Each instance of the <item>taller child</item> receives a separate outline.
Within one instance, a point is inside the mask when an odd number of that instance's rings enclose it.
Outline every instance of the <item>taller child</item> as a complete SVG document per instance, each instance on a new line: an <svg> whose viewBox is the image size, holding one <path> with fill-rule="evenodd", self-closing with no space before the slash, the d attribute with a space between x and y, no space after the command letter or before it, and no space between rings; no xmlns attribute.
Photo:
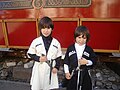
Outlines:
<svg viewBox="0 0 120 90"><path fill-rule="evenodd" d="M34 61L35 59L35 61L32 71L31 82L30 80L31 88L33 90L46 90L55 89L59 88L58 81L57 71L58 71L60 64L60 62L59 62L61 58L62 53L61 50L61 46L58 40L53 37L52 36L52 32L54 28L54 25L52 20L50 20L52 19L48 17L44 17L42 18L41 18L38 25L39 27L40 33L40 37L37 38L33 40L29 48L27 53L29 57L33 59Z"/></svg>

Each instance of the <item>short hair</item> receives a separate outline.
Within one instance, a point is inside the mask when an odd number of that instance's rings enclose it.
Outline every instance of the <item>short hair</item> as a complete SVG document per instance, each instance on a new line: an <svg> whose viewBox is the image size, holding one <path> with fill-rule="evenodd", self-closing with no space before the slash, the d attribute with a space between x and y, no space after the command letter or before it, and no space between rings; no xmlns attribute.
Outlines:
<svg viewBox="0 0 120 90"><path fill-rule="evenodd" d="M86 41L88 42L90 38L90 36L89 29L85 26L78 26L75 30L74 35L75 40L76 38L76 37L80 36L81 34L83 38L84 36L88 39Z"/></svg>
<svg viewBox="0 0 120 90"><path fill-rule="evenodd" d="M54 25L52 19L46 16L42 18L41 18L38 24L39 31L40 30L43 28L52 28L52 31L54 29Z"/></svg>

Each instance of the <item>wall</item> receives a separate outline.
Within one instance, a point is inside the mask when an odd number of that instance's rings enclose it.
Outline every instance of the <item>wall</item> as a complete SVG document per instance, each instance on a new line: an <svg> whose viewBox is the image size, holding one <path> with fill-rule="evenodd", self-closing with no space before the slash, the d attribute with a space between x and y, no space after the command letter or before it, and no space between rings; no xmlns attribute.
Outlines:
<svg viewBox="0 0 120 90"><path fill-rule="evenodd" d="M87 18L120 18L120 6L119 8L120 4L120 0L92 0L92 1L90 6L85 8L86 7L80 8L42 8L39 10L31 9L27 9L11 10L0 10L0 19L8 19L15 18L13 19L22 18L36 18L41 17L45 15L46 16L53 17L72 18L84 18L82 17Z"/></svg>
<svg viewBox="0 0 120 90"><path fill-rule="evenodd" d="M62 48L65 48L75 40L72 37L75 27L81 24L88 26L90 29L92 37L96 37L91 39L90 45L95 49L96 49L96 52L119 52L120 50L120 39L119 32L120 26L119 28L120 22L120 9L119 4L120 6L120 0L92 0L91 4L89 7L73 8L45 8L41 7L40 9L33 9L35 8L28 9L2 10L0 10L0 47L19 48L27 49L33 39L39 36L39 32L38 28L37 23L39 19L40 18L44 16L48 16L54 19L55 27L56 32L53 33L54 36L59 39L62 44ZM93 21L93 24L91 24L91 21ZM99 28L101 27L106 27L104 28ZM61 37L61 36L63 36L62 40ZM64 24L64 28L62 27ZM94 30L98 30L97 32ZM101 38L99 37L104 36ZM99 24L96 23L100 22L99 23ZM87 19L89 20L84 20ZM68 30L70 31L65 31ZM106 22L107 20L107 24ZM103 43L102 41L103 39Z"/></svg>

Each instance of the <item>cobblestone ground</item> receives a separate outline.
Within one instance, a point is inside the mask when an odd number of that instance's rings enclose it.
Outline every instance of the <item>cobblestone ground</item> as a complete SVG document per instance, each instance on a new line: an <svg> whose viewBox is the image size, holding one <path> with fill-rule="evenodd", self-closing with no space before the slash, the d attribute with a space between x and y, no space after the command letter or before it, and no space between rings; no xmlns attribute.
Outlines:
<svg viewBox="0 0 120 90"><path fill-rule="evenodd" d="M97 67L93 67L95 68L91 70L91 75L92 79L93 87L94 90L120 90L120 76L113 71L109 68L107 67L105 63L99 63L95 66Z"/></svg>
<svg viewBox="0 0 120 90"><path fill-rule="evenodd" d="M91 75L93 86L93 90L120 90L120 76L115 73L110 69L107 67L105 63L100 63L100 62L92 69L91 70ZM11 71L15 69L12 68L16 68L16 66L14 67L6 68L4 74L5 76L4 77L2 76L0 78L1 79L0 82L0 90L30 90L29 80L27 79L28 80L23 79L25 80L19 78L19 73L18 75L17 73L18 76L14 75L18 78L13 78L12 74L13 72ZM63 68L62 65L58 73L59 79L60 89L58 90L66 90L66 89L61 87L62 81L64 78ZM26 71L24 72L28 72L27 69L23 70L24 69L22 66L21 72ZM1 68L0 73L1 74L3 72ZM23 77L25 78L24 75ZM21 75L20 77L22 77ZM20 71L20 68L19 69Z"/></svg>
<svg viewBox="0 0 120 90"><path fill-rule="evenodd" d="M93 86L93 90L120 90L120 76L113 71L105 65L107 64L105 63L99 63L101 62L97 63L97 64L94 68L90 70L91 77ZM61 71L59 74L59 78L60 82L62 81L63 77L64 74L62 73L62 67L60 71Z"/></svg>
<svg viewBox="0 0 120 90"><path fill-rule="evenodd" d="M0 90L30 90L30 85L28 83L18 82L10 81L6 80L8 81L4 80L0 80Z"/></svg>

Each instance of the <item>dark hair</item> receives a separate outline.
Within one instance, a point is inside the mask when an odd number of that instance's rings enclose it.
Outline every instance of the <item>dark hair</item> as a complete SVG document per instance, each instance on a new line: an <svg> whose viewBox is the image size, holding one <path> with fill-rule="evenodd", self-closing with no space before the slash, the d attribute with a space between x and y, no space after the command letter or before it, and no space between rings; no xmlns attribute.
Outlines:
<svg viewBox="0 0 120 90"><path fill-rule="evenodd" d="M38 25L40 31L42 28L52 28L52 31L54 29L54 25L52 19L46 16L42 18L41 18L38 24Z"/></svg>
<svg viewBox="0 0 120 90"><path fill-rule="evenodd" d="M90 37L89 29L87 27L83 26L78 26L75 30L74 34L74 38L77 39L75 38L81 35L83 36L81 37L86 37L87 39L87 43L89 41Z"/></svg>

